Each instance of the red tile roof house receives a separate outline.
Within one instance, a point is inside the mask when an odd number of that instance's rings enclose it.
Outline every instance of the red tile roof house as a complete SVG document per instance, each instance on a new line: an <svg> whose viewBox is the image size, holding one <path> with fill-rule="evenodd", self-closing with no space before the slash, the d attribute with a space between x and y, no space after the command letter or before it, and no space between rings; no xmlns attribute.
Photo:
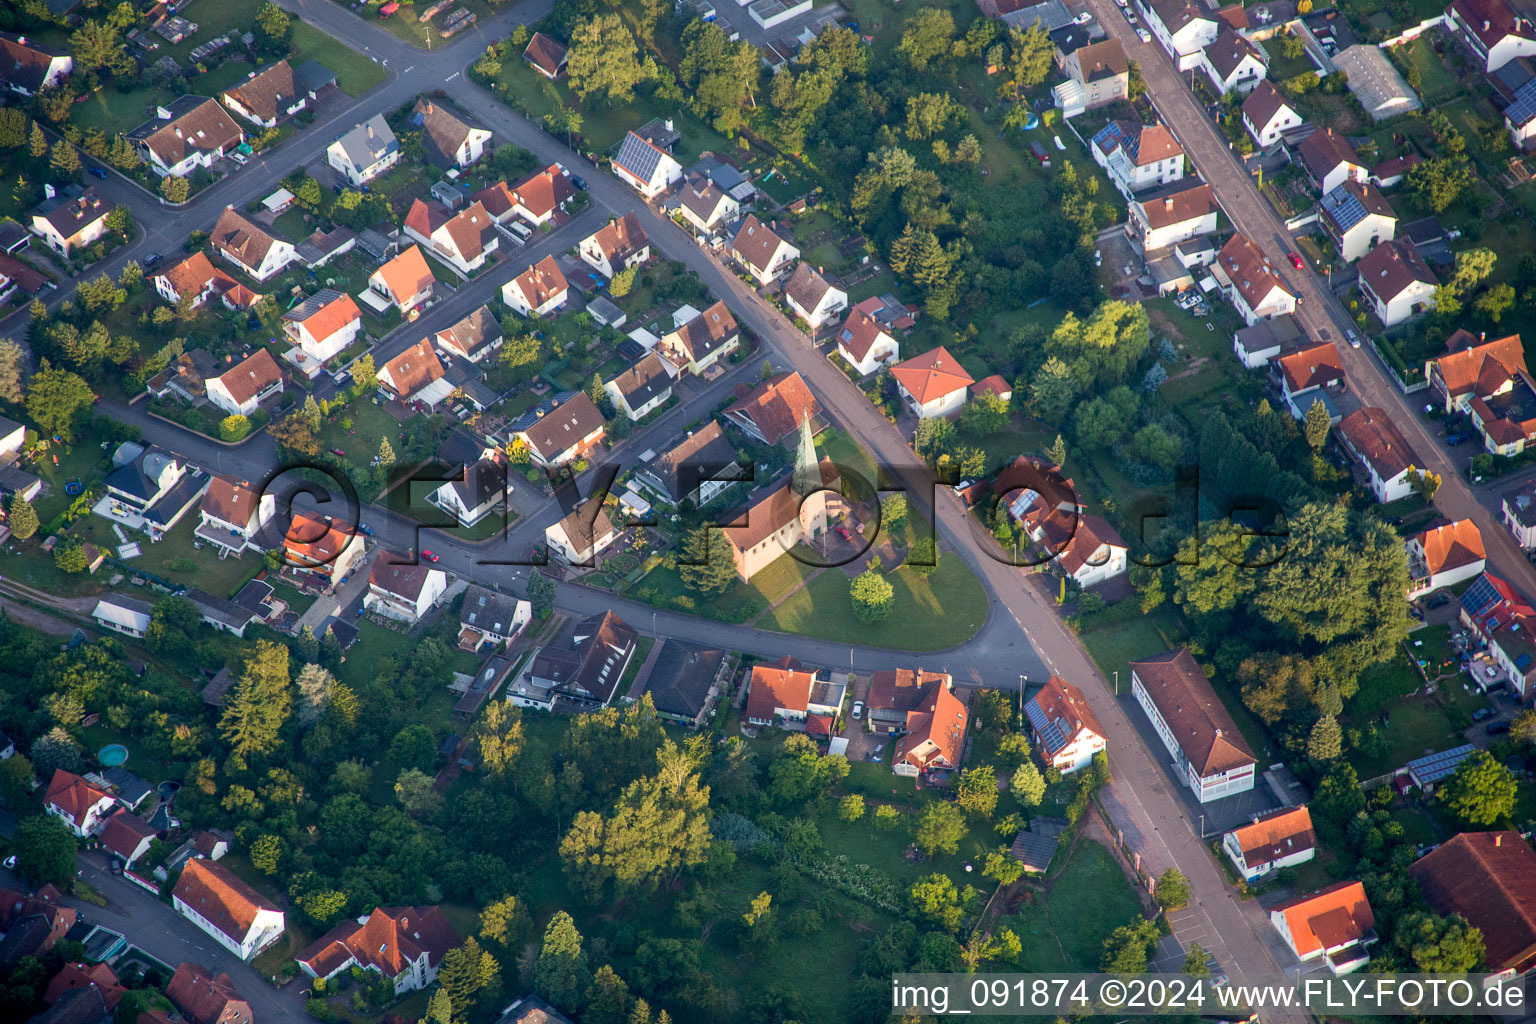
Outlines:
<svg viewBox="0 0 1536 1024"><path fill-rule="evenodd" d="M227 207L220 216L209 236L209 245L224 259L257 281L265 281L283 270L297 258L294 245L264 228L231 207Z"/></svg>
<svg viewBox="0 0 1536 1024"><path fill-rule="evenodd" d="M1279 375L1283 397L1295 418L1302 419L1314 401L1318 400L1320 389L1336 387L1344 382L1345 374L1337 348L1331 342L1317 342L1296 348L1280 356L1273 364Z"/></svg>
<svg viewBox="0 0 1536 1024"><path fill-rule="evenodd" d="M1379 503L1386 504L1412 495L1418 457L1384 409L1363 406L1341 420L1337 428L1339 438L1347 450L1354 455L1368 475L1372 492Z"/></svg>
<svg viewBox="0 0 1536 1024"><path fill-rule="evenodd" d="M78 839L92 836L100 832L113 808L117 806L116 798L106 790L69 771L57 768L50 782L45 798L45 810L63 822Z"/></svg>
<svg viewBox="0 0 1536 1024"><path fill-rule="evenodd" d="M1310 813L1305 806L1276 811L1256 819L1251 823L1225 833L1222 843L1223 850L1242 878L1249 882L1256 882L1272 871L1295 866L1315 858L1317 844Z"/></svg>
<svg viewBox="0 0 1536 1024"><path fill-rule="evenodd" d="M580 242L579 254L586 263L610 279L621 270L642 265L650 260L651 252L648 237L635 213L630 211L621 218L614 219Z"/></svg>
<svg viewBox="0 0 1536 1024"><path fill-rule="evenodd" d="M952 771L958 768L964 747L964 738L968 723L968 712L963 702L946 686L930 687L919 704L907 714L905 734L898 739L892 754L892 772L897 775L911 777L933 770Z"/></svg>
<svg viewBox="0 0 1536 1024"><path fill-rule="evenodd" d="M899 342L884 327L874 314L882 309L884 304L879 297L872 297L854 306L837 335L837 353L862 376L867 376L897 361L900 357Z"/></svg>
<svg viewBox="0 0 1536 1024"><path fill-rule="evenodd" d="M212 974L202 965L185 962L179 965L165 991L166 995L190 1024L252 1024L253 1018L250 1004L241 997L227 973Z"/></svg>
<svg viewBox="0 0 1536 1024"><path fill-rule="evenodd" d="M9 91L24 96L35 95L43 89L56 85L72 73L74 66L73 58L65 51L39 44L23 35L0 33L0 81Z"/></svg>
<svg viewBox="0 0 1536 1024"><path fill-rule="evenodd" d="M1368 170L1361 162L1355 150L1344 137L1329 128L1319 128L1296 146L1296 152L1321 195L1326 195L1349 179L1364 184L1369 176Z"/></svg>
<svg viewBox="0 0 1536 1024"><path fill-rule="evenodd" d="M429 162L442 169L464 168L476 162L484 155L493 135L492 131L470 123L442 102L426 97L418 100L410 116L410 124L422 132Z"/></svg>
<svg viewBox="0 0 1536 1024"><path fill-rule="evenodd" d="M499 248L499 237L491 216L480 202L476 201L455 213L435 201L427 202L415 199L404 221L404 233L426 246L439 258L464 276L485 265L487 258Z"/></svg>
<svg viewBox="0 0 1536 1024"><path fill-rule="evenodd" d="M396 995L425 988L433 982L446 953L460 945L461 939L438 907L377 907L370 915L338 924L298 956L297 963L309 977L327 980L354 966L377 973L392 980Z"/></svg>
<svg viewBox="0 0 1536 1024"><path fill-rule="evenodd" d="M568 296L568 283L553 256L546 256L536 264L529 266L524 272L504 284L501 291L502 301L510 308L523 317L542 317L559 309L566 303Z"/></svg>
<svg viewBox="0 0 1536 1024"><path fill-rule="evenodd" d="M435 407L452 393L453 385L446 379L444 369L434 350L426 340L422 339L409 347L379 368L377 378L381 394L388 400L398 400L407 404L420 403L430 409Z"/></svg>
<svg viewBox="0 0 1536 1024"><path fill-rule="evenodd" d="M389 618L411 623L417 622L440 600L447 588L446 572L422 565L411 565L395 560L393 555L385 554L374 561L369 577L369 588L364 597L364 608Z"/></svg>
<svg viewBox="0 0 1536 1024"><path fill-rule="evenodd" d="M100 835L102 846L121 860L125 868L131 869L135 861L146 853L158 832L141 818L126 811L108 817L107 822Z"/></svg>
<svg viewBox="0 0 1536 1024"><path fill-rule="evenodd" d="M373 294L394 305L404 315L431 298L436 280L418 245L412 244L375 271L369 278L369 289Z"/></svg>
<svg viewBox="0 0 1536 1024"><path fill-rule="evenodd" d="M675 376L685 371L696 375L704 374L738 347L740 336L738 323L724 301L718 301L702 312L686 320L661 338L657 350L669 365L669 372Z"/></svg>
<svg viewBox="0 0 1536 1024"><path fill-rule="evenodd" d="M1091 765L1094 754L1106 749L1106 738L1103 729L1081 689L1053 674L1042 689L1029 699L1024 709L1036 746L1045 762L1063 774L1068 774Z"/></svg>
<svg viewBox="0 0 1536 1024"><path fill-rule="evenodd" d="M1384 327L1392 327L1419 313L1433 308L1439 280L1411 244L1394 240L1380 243L1357 263L1359 285L1373 312Z"/></svg>
<svg viewBox="0 0 1536 1024"><path fill-rule="evenodd" d="M1069 540L1058 552L1055 559L1056 565L1082 588L1088 588L1125 574L1128 570L1128 546L1109 522L1101 517L1092 515L1081 517Z"/></svg>
<svg viewBox="0 0 1536 1024"><path fill-rule="evenodd" d="M269 128L303 109L309 101L305 91L296 81L294 71L285 58L265 68L252 72L248 78L223 93L222 100L229 109L257 126Z"/></svg>
<svg viewBox="0 0 1536 1024"><path fill-rule="evenodd" d="M497 319L487 306L483 305L450 327L435 334L434 339L438 349L446 355L461 358L476 365L502 347L504 340L504 333Z"/></svg>
<svg viewBox="0 0 1536 1024"><path fill-rule="evenodd" d="M324 520L301 513L295 513L283 538L284 566L297 577L326 586L333 586L345 579L366 551L365 538L350 525L330 518Z"/></svg>
<svg viewBox="0 0 1536 1024"><path fill-rule="evenodd" d="M776 445L797 434L803 419L817 420L822 411L818 401L797 372L789 372L771 377L754 388L740 393L737 401L725 410L724 417L761 444Z"/></svg>
<svg viewBox="0 0 1536 1024"><path fill-rule="evenodd" d="M586 392L581 392L514 435L528 446L531 461L536 465L547 468L562 466L583 456L601 443L605 433L605 419Z"/></svg>
<svg viewBox="0 0 1536 1024"><path fill-rule="evenodd" d="M108 1011L114 1010L127 993L127 989L121 985L115 972L105 962L88 965L82 962L66 963L49 983L42 999L49 1006L55 1005L66 993L79 989L94 989L100 994L102 1003Z"/></svg>
<svg viewBox="0 0 1536 1024"><path fill-rule="evenodd" d="M1405 545L1411 579L1408 597L1412 599L1443 587L1452 586L1482 574L1486 564L1485 546L1476 523L1469 518L1432 527L1406 538Z"/></svg>
<svg viewBox="0 0 1536 1024"><path fill-rule="evenodd" d="M1363 968L1370 962L1367 947L1377 941L1374 916L1362 884L1357 881L1345 881L1318 892L1283 903L1270 910L1271 922L1291 950L1304 963L1320 958L1333 974L1346 974Z"/></svg>
<svg viewBox="0 0 1536 1024"><path fill-rule="evenodd" d="M459 476L443 483L428 496L428 501L454 516L463 527L472 527L498 508L502 507L509 489L506 477L506 469L500 459L482 458L463 468Z"/></svg>
<svg viewBox="0 0 1536 1024"><path fill-rule="evenodd" d="M524 59L536 70L551 80L557 80L565 74L567 62L567 47L542 32L534 32L523 54Z"/></svg>
<svg viewBox="0 0 1536 1024"><path fill-rule="evenodd" d="M154 275L151 279L158 294L168 302L176 304L189 295L191 308L197 309L212 295L225 294L237 286L237 282L221 270L215 268L206 253L199 251L161 273Z"/></svg>
<svg viewBox="0 0 1536 1024"><path fill-rule="evenodd" d="M1528 6L1522 3L1511 4L1503 0L1454 0L1446 11L1448 26L1461 35L1478 59L1484 73L1491 74L1516 57L1536 54L1536 22Z"/></svg>
<svg viewBox="0 0 1536 1024"><path fill-rule="evenodd" d="M212 98L194 95L186 95L156 108L156 116L126 133L126 137L135 147L143 161L159 176L187 176L199 168L208 168L244 142L244 132L218 102Z"/></svg>
<svg viewBox="0 0 1536 1024"><path fill-rule="evenodd" d="M239 556L255 541L262 526L275 514L275 495L254 487L248 481L225 475L213 475L203 495L200 508L200 522L194 533L197 539L219 547L221 558L231 554Z"/></svg>
<svg viewBox="0 0 1536 1024"><path fill-rule="evenodd" d="M596 510L580 505L558 522L545 529L545 541L551 553L570 566L595 566L597 556L607 549L619 537L613 521L600 504Z"/></svg>
<svg viewBox="0 0 1536 1024"><path fill-rule="evenodd" d="M732 253L737 261L759 285L766 286L785 274L793 263L800 258L800 250L758 219L754 214L748 214L743 220L732 242Z"/></svg>
<svg viewBox="0 0 1536 1024"><path fill-rule="evenodd" d="M1486 340L1460 328L1447 339L1445 355L1426 361L1425 374L1436 402L1446 414L1468 411L1474 398L1491 398L1511 390L1519 373L1528 369L1520 334Z"/></svg>
<svg viewBox="0 0 1536 1024"><path fill-rule="evenodd" d="M283 393L284 387L281 369L266 348L259 348L251 355L220 376L205 378L205 388L209 402L227 414L249 416L256 412L261 402L272 395Z"/></svg>
<svg viewBox="0 0 1536 1024"><path fill-rule="evenodd" d="M1425 902L1440 915L1458 914L1483 933L1488 970L1518 976L1536 968L1536 853L1517 831L1498 830L1457 834L1410 866L1409 875L1418 883Z"/></svg>
<svg viewBox="0 0 1536 1024"><path fill-rule="evenodd" d="M944 347L940 346L896 365L890 370L904 402L913 414L921 418L949 415L958 411L967 401L970 387L975 381Z"/></svg>
<svg viewBox="0 0 1536 1024"><path fill-rule="evenodd" d="M655 199L683 177L683 168L670 154L639 134L630 130L610 164L614 174L635 189L648 201Z"/></svg>
<svg viewBox="0 0 1536 1024"><path fill-rule="evenodd" d="M886 735L898 735L905 732L909 713L925 703L932 687L953 688L953 679L949 673L919 669L882 670L872 673L869 687L865 697L867 726L873 732Z"/></svg>
<svg viewBox="0 0 1536 1024"><path fill-rule="evenodd" d="M326 363L353 344L362 328L361 311L350 295L331 289L323 289L281 315L284 334L296 347L302 358L288 357L311 379L319 375Z"/></svg>
<svg viewBox="0 0 1536 1024"><path fill-rule="evenodd" d="M844 290L834 285L808 263L801 262L784 287L784 299L792 312L808 325L813 336L823 327L847 308L848 295Z"/></svg>
<svg viewBox="0 0 1536 1024"><path fill-rule="evenodd" d="M1216 279L1247 325L1251 326L1263 319L1269 319L1296 312L1296 298L1269 260L1253 242L1242 234L1236 234L1222 247L1212 268Z"/></svg>
<svg viewBox="0 0 1536 1024"><path fill-rule="evenodd" d="M285 927L284 913L226 868L198 857L186 862L172 892L172 904L177 911L239 958L247 961L280 937Z"/></svg>
<svg viewBox="0 0 1536 1024"><path fill-rule="evenodd" d="M1248 96L1241 108L1244 126L1260 149L1265 149L1280 142L1285 132L1301 126L1304 120L1296 110L1290 106L1270 82L1262 80Z"/></svg>
<svg viewBox="0 0 1536 1024"><path fill-rule="evenodd" d="M1204 803L1253 789L1256 761L1231 716L1189 651L1182 648L1131 664L1132 691L1174 760L1177 780L1190 788L1198 801Z"/></svg>
<svg viewBox="0 0 1536 1024"><path fill-rule="evenodd" d="M821 670L807 668L791 655L772 663L754 665L750 674L744 716L749 723L756 726L778 726L799 731L805 729L808 718L822 716L834 718L840 713L846 686L823 678Z"/></svg>
<svg viewBox="0 0 1536 1024"><path fill-rule="evenodd" d="M504 182L497 183L474 197L479 200L489 192L489 200L484 203L489 211L501 224L514 215L535 226L541 226L552 221L557 213L565 208L566 203L576 195L576 190L562 164L554 163L538 171L533 172L509 189Z"/></svg>

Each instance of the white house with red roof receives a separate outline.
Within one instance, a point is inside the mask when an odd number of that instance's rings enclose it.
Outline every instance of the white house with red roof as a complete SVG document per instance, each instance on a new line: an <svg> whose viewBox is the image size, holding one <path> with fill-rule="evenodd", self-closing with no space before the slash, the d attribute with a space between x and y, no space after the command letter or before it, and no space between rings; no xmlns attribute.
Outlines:
<svg viewBox="0 0 1536 1024"><path fill-rule="evenodd" d="M837 334L837 353L863 377L899 360L900 356L899 342L876 316L885 306L880 297L872 297L855 305Z"/></svg>
<svg viewBox="0 0 1536 1024"><path fill-rule="evenodd" d="M1024 711L1036 748L1047 765L1067 774L1089 766L1095 754L1106 749L1107 740L1102 727L1080 688L1053 674L1043 688L1025 703Z"/></svg>
<svg viewBox="0 0 1536 1024"><path fill-rule="evenodd" d="M1372 492L1378 502L1385 504L1411 496L1415 492L1413 484L1419 463L1417 456L1386 410L1375 407L1361 407L1341 420L1337 428L1340 441L1366 471Z"/></svg>
<svg viewBox="0 0 1536 1024"><path fill-rule="evenodd" d="M411 206L404 223L405 234L426 246L439 258L462 274L467 275L485 265L486 259L499 248L499 238L492 217L478 200L455 213L436 201L426 202L417 198Z"/></svg>
<svg viewBox="0 0 1536 1024"><path fill-rule="evenodd" d="M1491 339L1458 328L1446 341L1446 354L1426 361L1425 374L1437 405L1447 414L1467 412L1474 398L1489 399L1510 391L1518 374L1528 370L1520 334Z"/></svg>
<svg viewBox="0 0 1536 1024"><path fill-rule="evenodd" d="M501 295L504 303L520 315L526 317L542 317L557 310L564 305L568 297L568 282L552 255L545 257L502 286Z"/></svg>
<svg viewBox="0 0 1536 1024"><path fill-rule="evenodd" d="M146 853L159 833L139 816L126 811L109 816L99 836L102 846L121 860L125 868L131 869L135 861Z"/></svg>
<svg viewBox="0 0 1536 1024"><path fill-rule="evenodd" d="M246 480L220 474L211 478L201 500L199 524L194 532L196 537L219 548L221 558L229 554L238 556L254 543L260 530L275 513L275 495L252 485Z"/></svg>
<svg viewBox="0 0 1536 1024"><path fill-rule="evenodd" d="M808 668L790 655L777 662L754 665L749 678L744 717L751 725L809 728L808 720L818 717L836 719L841 710L846 685L823 677L821 670Z"/></svg>
<svg viewBox="0 0 1536 1024"><path fill-rule="evenodd" d="M283 539L284 565L296 575L324 586L333 586L346 578L366 552L364 536L351 525L330 517L321 518L303 513L294 513Z"/></svg>
<svg viewBox="0 0 1536 1024"><path fill-rule="evenodd" d="M1453 0L1446 12L1447 24L1460 35L1478 58L1484 73L1491 74L1518 56L1536 55L1536 6L1522 0Z"/></svg>
<svg viewBox="0 0 1536 1024"><path fill-rule="evenodd" d="M1400 241L1383 241L1358 261L1357 268L1359 285L1377 319L1386 327L1393 326L1434 307L1439 280L1412 245Z"/></svg>
<svg viewBox="0 0 1536 1024"><path fill-rule="evenodd" d="M683 168L670 154L639 134L631 131L621 143L617 154L612 158L611 165L615 175L635 189L648 201L658 197L683 178Z"/></svg>
<svg viewBox="0 0 1536 1024"><path fill-rule="evenodd" d="M1127 573L1128 547L1108 521L1098 515L1081 516L1069 542L1058 552L1055 560L1061 569L1081 587L1091 587Z"/></svg>
<svg viewBox="0 0 1536 1024"><path fill-rule="evenodd" d="M579 243L579 254L581 259L607 278L611 278L621 270L642 265L650 259L651 251L648 237L638 217L632 210L612 220Z"/></svg>
<svg viewBox="0 0 1536 1024"><path fill-rule="evenodd" d="M892 770L894 774L906 777L918 776L927 771L954 771L960 764L968 721L968 709L949 686L940 685L929 688L918 705L907 713L905 734L898 739L892 753Z"/></svg>
<svg viewBox="0 0 1536 1024"><path fill-rule="evenodd" d="M1181 180L1185 172L1185 154L1170 130L1162 124L1147 125L1131 121L1111 121L1090 139L1090 150L1096 162L1104 168L1119 191L1129 199L1135 193Z"/></svg>
<svg viewBox="0 0 1536 1024"><path fill-rule="evenodd" d="M394 556L387 555L375 559L369 577L369 588L364 597L364 607L380 615L410 623L416 623L441 599L447 588L446 573L439 569L392 560Z"/></svg>
<svg viewBox="0 0 1536 1024"><path fill-rule="evenodd" d="M403 315L431 298L435 284L435 278L419 246L413 243L372 273L368 282L370 291L386 303L394 305Z"/></svg>
<svg viewBox="0 0 1536 1024"><path fill-rule="evenodd" d="M421 339L405 349L378 369L376 377L384 397L407 403L420 403L430 409L446 399L454 390L434 349L427 339Z"/></svg>
<svg viewBox="0 0 1536 1024"><path fill-rule="evenodd" d="M1314 402L1320 399L1323 389L1336 387L1346 379L1338 349L1328 341L1301 345L1280 356L1273 362L1280 379L1282 396L1295 418L1301 419ZM1330 409L1330 419L1337 419Z"/></svg>
<svg viewBox="0 0 1536 1024"><path fill-rule="evenodd" d="M1148 29L1174 61L1179 71L1188 71L1200 66L1203 49L1216 39L1220 23L1205 7L1190 0L1149 0L1137 6L1145 13Z"/></svg>
<svg viewBox="0 0 1536 1024"><path fill-rule="evenodd" d="M301 367L311 378L317 375L325 363L352 345L362 328L361 311L350 295L331 289L323 289L281 315L284 334L302 354Z"/></svg>
<svg viewBox="0 0 1536 1024"><path fill-rule="evenodd" d="M265 347L259 349L220 376L205 378L206 394L209 402L228 414L250 416L257 410L261 402L272 395L282 393L284 386L282 372L276 361Z"/></svg>
<svg viewBox="0 0 1536 1024"><path fill-rule="evenodd" d="M920 418L946 416L958 411L966 402L974 379L942 345L927 352L911 358L892 367L891 372L903 401L912 413Z"/></svg>
<svg viewBox="0 0 1536 1024"><path fill-rule="evenodd" d="M1524 699L1536 683L1536 609L1507 582L1485 569L1481 576L1463 591L1459 598L1459 619L1485 647L1490 662L1472 674L1475 683L1485 689L1497 686L1499 679L1507 680L1514 692Z"/></svg>
<svg viewBox="0 0 1536 1024"><path fill-rule="evenodd" d="M1297 297L1284 282L1279 273L1256 244L1245 235L1237 233L1223 246L1212 265L1214 277L1249 327L1261 320L1295 313Z"/></svg>
<svg viewBox="0 0 1536 1024"><path fill-rule="evenodd" d="M1304 963L1320 959L1334 975L1347 974L1364 968L1369 962L1368 946L1377 941L1374 915L1362 884L1357 881L1345 881L1318 892L1279 904L1270 910L1271 922L1287 946Z"/></svg>
<svg viewBox="0 0 1536 1024"><path fill-rule="evenodd" d="M343 971L356 967L377 973L392 981L397 995L427 987L436 979L438 970L446 953L459 946L462 940L439 907L378 907L369 915L339 924L302 952L297 959L299 966L312 978L329 980Z"/></svg>
<svg viewBox="0 0 1536 1024"><path fill-rule="evenodd" d="M204 859L194 858L186 862L172 892L172 904L175 910L240 959L248 961L279 938L285 929L284 912L227 869Z"/></svg>
<svg viewBox="0 0 1536 1024"><path fill-rule="evenodd" d="M1268 80L1261 80L1248 96L1241 108L1244 127L1261 150L1280 142L1285 132L1300 127L1304 122L1302 115L1292 107Z"/></svg>
<svg viewBox="0 0 1536 1024"><path fill-rule="evenodd" d="M198 308L212 295L225 293L237 286L237 282L227 274L213 266L206 253L200 251L151 278L157 293L169 303L176 304L188 297L192 309Z"/></svg>
<svg viewBox="0 0 1536 1024"><path fill-rule="evenodd" d="M1471 518L1438 524L1408 537L1404 542L1410 573L1409 599L1413 599L1426 593L1474 578L1483 572L1486 564L1485 546L1479 529Z"/></svg>
<svg viewBox="0 0 1536 1024"><path fill-rule="evenodd" d="M111 793L76 774L62 769L57 769L50 782L44 801L45 811L61 820L78 839L94 835L100 831L112 810L117 806L117 800Z"/></svg>
<svg viewBox="0 0 1536 1024"><path fill-rule="evenodd" d="M1241 733L1206 676L1187 649L1181 648L1130 664L1132 692L1171 755L1175 776L1181 784L1187 785L1201 804L1253 789L1257 762Z"/></svg>
<svg viewBox="0 0 1536 1024"><path fill-rule="evenodd" d="M1315 859L1317 844L1311 816L1306 806L1278 810L1256 818L1250 824L1236 828L1224 834L1221 847L1242 878L1251 883L1257 881L1273 871L1295 866Z"/></svg>
<svg viewBox="0 0 1536 1024"><path fill-rule="evenodd" d="M786 303L794 313L807 324L813 335L847 308L848 295L846 291L835 285L807 262L801 262L786 283L783 294Z"/></svg>
<svg viewBox="0 0 1536 1024"><path fill-rule="evenodd" d="M800 250L751 213L743 219L731 245L732 254L739 264L761 285L766 286L786 273L794 262L800 258Z"/></svg>
<svg viewBox="0 0 1536 1024"><path fill-rule="evenodd" d="M556 215L576 193L568 172L562 165L555 163L532 173L509 189L503 185L511 202L510 212L536 226L541 226L552 221Z"/></svg>

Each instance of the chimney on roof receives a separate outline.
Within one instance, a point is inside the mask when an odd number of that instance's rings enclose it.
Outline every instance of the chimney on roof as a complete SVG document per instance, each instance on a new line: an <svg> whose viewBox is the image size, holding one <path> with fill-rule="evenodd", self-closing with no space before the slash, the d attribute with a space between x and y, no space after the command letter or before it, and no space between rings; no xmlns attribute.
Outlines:
<svg viewBox="0 0 1536 1024"><path fill-rule="evenodd" d="M1172 211L1174 203L1173 198L1170 196L1163 199L1165 211Z"/></svg>
<svg viewBox="0 0 1536 1024"><path fill-rule="evenodd" d="M425 113L430 114L434 112L434 106L432 101L428 100L425 107Z"/></svg>
<svg viewBox="0 0 1536 1024"><path fill-rule="evenodd" d="M1490 23L1487 19L1482 22L1482 31L1487 32L1490 28Z"/></svg>
<svg viewBox="0 0 1536 1024"><path fill-rule="evenodd" d="M370 120L366 125L367 136L371 139L374 137L374 128Z"/></svg>
<svg viewBox="0 0 1536 1024"><path fill-rule="evenodd" d="M1486 341L1486 331L1480 331L1479 336L1479 341Z"/></svg>
<svg viewBox="0 0 1536 1024"><path fill-rule="evenodd" d="M1495 847L1501 847L1502 841L1502 833L1495 833Z"/></svg>

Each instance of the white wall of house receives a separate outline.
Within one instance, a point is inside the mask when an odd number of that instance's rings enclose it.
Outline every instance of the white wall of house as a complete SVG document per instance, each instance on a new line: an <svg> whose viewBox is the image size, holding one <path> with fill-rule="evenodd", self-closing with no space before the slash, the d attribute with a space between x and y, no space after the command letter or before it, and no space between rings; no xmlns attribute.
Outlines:
<svg viewBox="0 0 1536 1024"><path fill-rule="evenodd" d="M1082 587L1090 587L1124 574L1127 570L1128 548L1109 544L1101 544L1089 561L1072 574L1074 580Z"/></svg>
<svg viewBox="0 0 1536 1024"><path fill-rule="evenodd" d="M1274 871L1308 862L1314 859L1316 854L1315 845L1280 857L1274 860L1257 864L1248 864L1245 860L1235 830L1225 834L1222 846L1223 850L1241 877L1250 882L1255 881Z"/></svg>
<svg viewBox="0 0 1536 1024"><path fill-rule="evenodd" d="M848 297L846 292L836 287L829 287L815 308L809 310L802 307L786 290L785 297L787 305L811 327L812 331L816 331L838 316L847 306Z"/></svg>
<svg viewBox="0 0 1536 1024"><path fill-rule="evenodd" d="M875 372L882 367L893 364L900 359L900 350L898 341L888 334L883 333L870 346L863 359L856 361L840 341L837 352L846 361L863 377Z"/></svg>
<svg viewBox="0 0 1536 1024"><path fill-rule="evenodd" d="M283 912L267 909L260 909L247 934L238 938L227 935L215 925L178 897L173 897L173 906L175 910L215 940L227 950L246 962L267 946L276 941L286 927Z"/></svg>

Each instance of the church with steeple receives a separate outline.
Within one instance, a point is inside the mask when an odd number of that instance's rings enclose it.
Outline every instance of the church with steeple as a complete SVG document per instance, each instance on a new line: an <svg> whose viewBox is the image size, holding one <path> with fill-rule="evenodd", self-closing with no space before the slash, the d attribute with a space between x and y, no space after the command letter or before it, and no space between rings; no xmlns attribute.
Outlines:
<svg viewBox="0 0 1536 1024"><path fill-rule="evenodd" d="M840 476L832 460L817 455L809 418L802 417L794 467L791 475L753 497L743 514L735 518L735 524L721 530L733 555L738 577L748 583L755 574L802 542L814 544L825 539L833 521L847 512L848 506L840 491Z"/></svg>

